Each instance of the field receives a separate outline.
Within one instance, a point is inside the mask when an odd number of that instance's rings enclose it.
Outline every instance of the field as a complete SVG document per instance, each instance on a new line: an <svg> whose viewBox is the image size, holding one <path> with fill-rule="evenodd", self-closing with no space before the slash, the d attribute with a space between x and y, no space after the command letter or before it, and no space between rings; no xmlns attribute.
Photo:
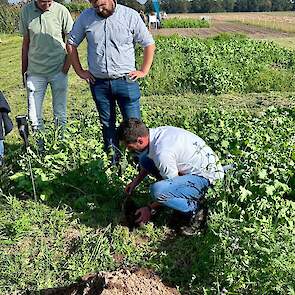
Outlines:
<svg viewBox="0 0 295 295"><path fill-rule="evenodd" d="M31 137L30 155L37 188L38 202L33 201L27 158L16 130L7 137L5 165L0 175L0 294L33 294L43 289L68 286L87 274L96 272L140 269L139 287L146 272L152 271L165 284L184 294L295 294L295 212L295 127L295 59L292 47L293 34L276 30L238 23L234 15L211 15L213 27L198 29L163 29L153 32L157 37L157 53L150 75L142 81L142 117L148 126L172 125L182 127L198 134L217 152L223 164L236 163L237 168L228 173L224 182L217 183L207 194L210 209L207 233L200 236L186 237L177 235L167 225L170 214L169 210L162 210L150 224L132 231L121 224L123 189L136 173L136 169L126 154L123 175L119 175L116 168L110 168L103 147L99 120L87 85L70 70L68 112L69 120L63 141L53 126L49 92L44 106L47 129L44 135L46 154L39 154L36 148L35 138ZM21 85L20 68L21 37L15 35L0 35L0 89L5 92L12 108L12 117L26 113L26 94ZM155 180L148 178L133 195L138 204L144 204L149 200L148 187ZM245 28L249 28L252 40L239 35L213 35L226 31L245 34ZM82 43L81 52L85 65L86 47ZM169 36L176 32L190 37ZM136 56L139 63L142 57L139 49ZM287 44L287 49L277 44ZM280 14L270 14L274 18ZM268 42L275 39L277 43Z"/></svg>
<svg viewBox="0 0 295 295"><path fill-rule="evenodd" d="M250 13L208 13L172 14L167 17L172 18L179 18L183 19L187 18L198 19L205 18L209 20L210 24L210 28L194 29L164 29L154 32L155 35L168 36L172 34L178 34L184 36L193 36L204 37L215 36L221 33L237 33L244 34L252 38L272 40L284 46L294 48L295 42L294 27L295 17L294 12L252 12Z"/></svg>

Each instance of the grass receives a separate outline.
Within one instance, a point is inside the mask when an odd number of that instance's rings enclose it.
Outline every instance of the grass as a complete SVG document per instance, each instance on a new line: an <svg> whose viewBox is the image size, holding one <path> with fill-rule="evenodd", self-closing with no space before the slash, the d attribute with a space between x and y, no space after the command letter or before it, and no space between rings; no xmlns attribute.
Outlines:
<svg viewBox="0 0 295 295"><path fill-rule="evenodd" d="M280 21L276 18L271 18L263 17L261 18L256 19L258 18L251 19L243 18L234 20L234 22L242 23L243 24L255 26L273 30L276 31L287 33L293 33L295 32L293 19L292 18L292 22L287 22L283 20L280 20Z"/></svg>
<svg viewBox="0 0 295 295"><path fill-rule="evenodd" d="M224 287L232 294L294 294L294 255L295 251L294 230L294 202L284 198L290 188L294 189L294 121L295 93L287 92L212 95L189 93L181 95L154 95L142 97L142 117L151 126L170 124L188 129L202 136L219 154L224 164L237 160L239 168L235 175L230 174L226 181L209 191L210 213L209 229L205 236L190 238L176 236L166 225L169 213L162 211L154 222L132 232L120 225L122 192L124 187L137 171L129 164L122 177L118 177L116 170L107 168L106 156L102 151L102 141L97 115L87 85L76 76L71 69L68 104L69 128L63 143L58 140L50 122L52 117L49 92L44 107L48 127L46 139L46 157L33 153L32 161L37 184L37 191L44 201L34 202L23 197L31 194L31 186L28 178L26 157L22 155L21 143L16 131L7 137L7 167L1 171L0 180L0 294L7 294L29 290L40 290L45 288L68 285L87 273L135 266L152 268L166 281L178 287L183 294L218 294ZM19 62L21 37L1 34L0 53L0 88L7 96L12 108L12 116L26 112L26 95L22 88ZM147 180L134 195L141 205L149 200L148 184L153 180ZM85 43L81 51L85 65Z"/></svg>
<svg viewBox="0 0 295 295"><path fill-rule="evenodd" d="M295 48L295 37L286 37L284 38L271 38L267 39L279 45L280 46L294 50Z"/></svg>

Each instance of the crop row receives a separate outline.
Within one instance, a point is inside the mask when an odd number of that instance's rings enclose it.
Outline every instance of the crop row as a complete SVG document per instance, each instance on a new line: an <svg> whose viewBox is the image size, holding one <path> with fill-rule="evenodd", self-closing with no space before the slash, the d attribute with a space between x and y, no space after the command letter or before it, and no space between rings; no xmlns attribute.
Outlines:
<svg viewBox="0 0 295 295"><path fill-rule="evenodd" d="M206 20L202 20L190 18L180 19L182 18L178 18L174 17L176 18L172 18L166 19L161 21L161 27L164 28L209 28L210 25L208 21Z"/></svg>
<svg viewBox="0 0 295 295"><path fill-rule="evenodd" d="M170 37L162 37L157 39L157 49L154 63L148 77L142 81L142 86L145 94L153 94L182 93L187 91L220 94L218 93L241 92L247 93L252 92L285 91L290 91L295 89L295 85L292 81L295 73L295 56L293 51L279 47L273 43L248 39L242 36L232 35L221 35L217 37L208 39L188 38L176 36ZM141 61L142 57L137 59Z"/></svg>

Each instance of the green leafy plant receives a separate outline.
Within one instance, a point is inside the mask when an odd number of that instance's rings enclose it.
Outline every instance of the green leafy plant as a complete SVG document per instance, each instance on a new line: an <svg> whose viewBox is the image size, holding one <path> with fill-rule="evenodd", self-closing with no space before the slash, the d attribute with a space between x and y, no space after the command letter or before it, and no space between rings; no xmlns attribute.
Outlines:
<svg viewBox="0 0 295 295"><path fill-rule="evenodd" d="M210 23L206 20L201 20L189 18L177 18L176 17L167 19L161 21L161 27L164 28L208 28L210 27Z"/></svg>

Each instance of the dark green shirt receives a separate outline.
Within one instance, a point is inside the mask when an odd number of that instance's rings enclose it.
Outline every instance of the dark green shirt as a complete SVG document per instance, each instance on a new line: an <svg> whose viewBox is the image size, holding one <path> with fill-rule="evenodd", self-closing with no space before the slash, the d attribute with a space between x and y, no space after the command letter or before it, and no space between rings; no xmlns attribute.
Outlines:
<svg viewBox="0 0 295 295"><path fill-rule="evenodd" d="M28 58L28 74L43 76L51 76L61 71L65 60L66 55L65 42L64 37L71 31L73 23L72 17L66 7L58 3L53 2L48 11L44 12L37 7L35 1L32 1L23 7L20 17L20 33L24 36L28 35L30 40Z"/></svg>

